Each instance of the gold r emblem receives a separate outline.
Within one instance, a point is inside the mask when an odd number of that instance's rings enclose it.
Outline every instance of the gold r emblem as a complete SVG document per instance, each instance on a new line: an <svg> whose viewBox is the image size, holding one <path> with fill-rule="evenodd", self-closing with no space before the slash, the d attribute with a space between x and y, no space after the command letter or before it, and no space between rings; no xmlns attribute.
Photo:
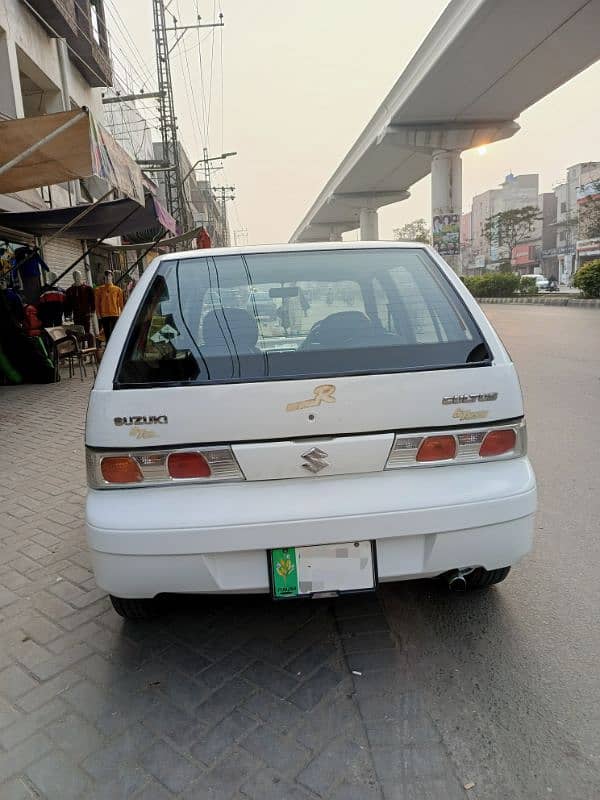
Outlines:
<svg viewBox="0 0 600 800"><path fill-rule="evenodd" d="M132 427L129 432L129 435L137 439L145 439L157 437L157 433L152 430L144 429L137 427Z"/></svg>
<svg viewBox="0 0 600 800"><path fill-rule="evenodd" d="M322 403L336 403L335 393L336 389L335 385L326 384L315 387L313 394L313 398L288 404L285 410L289 412L301 410L307 408L318 406Z"/></svg>
<svg viewBox="0 0 600 800"><path fill-rule="evenodd" d="M462 409L458 408L460 409L455 410L452 416L454 418L463 421L471 421L484 419L488 417L489 413L487 410L477 411L471 411Z"/></svg>

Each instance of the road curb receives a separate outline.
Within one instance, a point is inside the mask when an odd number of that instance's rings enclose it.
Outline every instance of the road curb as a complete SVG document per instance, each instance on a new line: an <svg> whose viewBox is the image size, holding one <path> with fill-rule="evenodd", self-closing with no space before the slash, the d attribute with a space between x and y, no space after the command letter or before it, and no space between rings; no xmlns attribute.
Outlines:
<svg viewBox="0 0 600 800"><path fill-rule="evenodd" d="M516 304L537 305L560 306L571 306L593 308L600 308L600 299L590 299L566 297L537 297L526 297L476 298L480 304L486 303L491 304Z"/></svg>

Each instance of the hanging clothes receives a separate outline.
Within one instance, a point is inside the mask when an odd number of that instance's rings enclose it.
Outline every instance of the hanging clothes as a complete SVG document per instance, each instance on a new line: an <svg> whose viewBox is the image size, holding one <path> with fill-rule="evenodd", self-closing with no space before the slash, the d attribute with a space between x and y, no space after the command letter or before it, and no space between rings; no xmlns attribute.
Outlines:
<svg viewBox="0 0 600 800"><path fill-rule="evenodd" d="M52 327L62 325L63 321L63 314L66 298L64 290L56 286L51 287L44 286L40 295L38 305L38 315L44 327Z"/></svg>
<svg viewBox="0 0 600 800"><path fill-rule="evenodd" d="M3 290L8 307L13 317L18 323L22 323L24 318L24 313L23 304L20 297L13 287L8 287Z"/></svg>
<svg viewBox="0 0 600 800"><path fill-rule="evenodd" d="M67 288L66 292L65 313L72 314L74 324L79 325L84 327L86 333L90 333L91 316L95 309L95 301L94 290L89 285L81 283L80 285L74 284Z"/></svg>
<svg viewBox="0 0 600 800"><path fill-rule="evenodd" d="M196 241L198 249L206 249L212 247L212 241L210 236L204 227L203 227L198 236Z"/></svg>
<svg viewBox="0 0 600 800"><path fill-rule="evenodd" d="M123 309L123 293L120 287L113 284L102 284L95 288L95 307L97 315L101 319L104 317L119 317Z"/></svg>
<svg viewBox="0 0 600 800"><path fill-rule="evenodd" d="M16 277L15 272L19 276L27 302L37 302L41 289L42 276L49 271L48 267L40 255L38 250L27 245L16 249L15 252L13 276Z"/></svg>
<svg viewBox="0 0 600 800"><path fill-rule="evenodd" d="M23 326L24 330L28 336L35 337L41 336L43 328L44 327L38 315L36 307L31 304L27 304L24 309L24 317Z"/></svg>

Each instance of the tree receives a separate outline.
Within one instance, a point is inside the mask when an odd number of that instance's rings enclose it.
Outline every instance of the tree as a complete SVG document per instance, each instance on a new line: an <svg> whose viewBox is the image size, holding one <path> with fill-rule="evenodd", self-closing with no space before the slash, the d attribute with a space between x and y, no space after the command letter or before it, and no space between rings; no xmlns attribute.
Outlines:
<svg viewBox="0 0 600 800"><path fill-rule="evenodd" d="M580 237L586 239L600 238L600 199L597 198L600 193L600 180L593 182L593 189L597 194L593 195L579 206L579 227Z"/></svg>
<svg viewBox="0 0 600 800"><path fill-rule="evenodd" d="M510 209L490 216L484 223L482 229L483 235L489 244L505 245L508 249L509 257L515 246L528 238L535 228L535 223L541 219L540 209L535 206L525 206L518 209Z"/></svg>
<svg viewBox="0 0 600 800"><path fill-rule="evenodd" d="M586 297L593 298L600 298L600 260L592 260L582 265L575 275L573 284L583 292Z"/></svg>
<svg viewBox="0 0 600 800"><path fill-rule="evenodd" d="M407 241L420 242L426 244L431 244L431 232L425 219L420 218L393 230L393 239L399 241Z"/></svg>

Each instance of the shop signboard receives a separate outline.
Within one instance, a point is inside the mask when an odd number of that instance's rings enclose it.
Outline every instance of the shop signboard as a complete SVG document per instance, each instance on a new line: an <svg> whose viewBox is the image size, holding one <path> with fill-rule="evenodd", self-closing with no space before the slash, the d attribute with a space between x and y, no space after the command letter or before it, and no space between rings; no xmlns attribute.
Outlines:
<svg viewBox="0 0 600 800"><path fill-rule="evenodd" d="M433 229L432 233L433 245L440 254L444 256L451 256L460 254L460 215L456 214L447 214L433 216Z"/></svg>
<svg viewBox="0 0 600 800"><path fill-rule="evenodd" d="M591 200L596 200L600 199L600 179L589 182L576 188L576 197L577 203L584 203Z"/></svg>
<svg viewBox="0 0 600 800"><path fill-rule="evenodd" d="M535 247L528 244L519 244L512 248L511 259L511 265L514 266L526 265L535 261Z"/></svg>

